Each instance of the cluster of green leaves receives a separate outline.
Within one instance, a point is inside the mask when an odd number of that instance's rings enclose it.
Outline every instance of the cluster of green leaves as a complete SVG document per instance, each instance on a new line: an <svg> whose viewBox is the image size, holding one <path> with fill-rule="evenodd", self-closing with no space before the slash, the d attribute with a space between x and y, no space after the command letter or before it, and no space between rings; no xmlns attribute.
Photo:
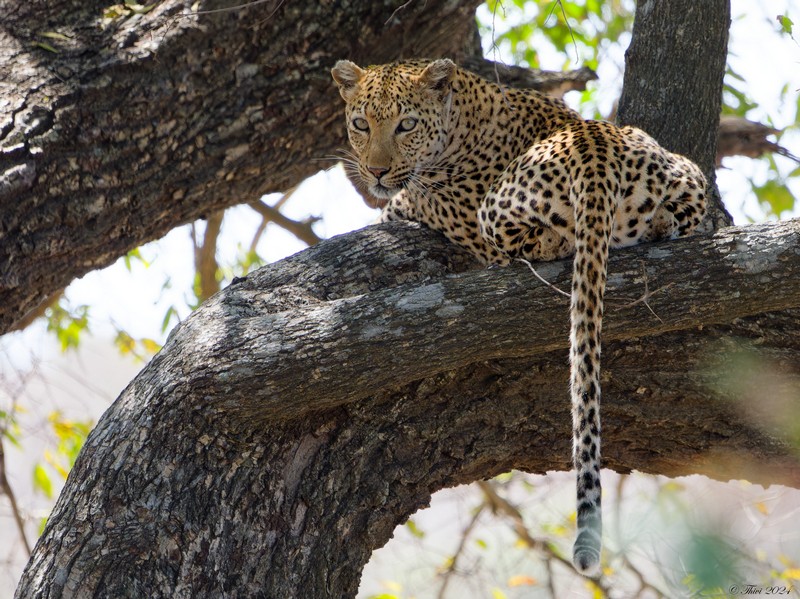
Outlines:
<svg viewBox="0 0 800 599"><path fill-rule="evenodd" d="M546 45L564 56L563 69L574 67L576 63L596 69L604 48L618 42L623 34L630 31L633 18L633 3L629 0L602 1L598 0L551 0L535 2L523 0L489 0L486 4L492 17L489 22L478 22L482 34L489 34L498 47L505 47L513 57L514 64L540 69L539 50Z"/></svg>
<svg viewBox="0 0 800 599"><path fill-rule="evenodd" d="M55 334L59 342L62 351L73 350L77 348L81 340L82 335L89 332L89 317L90 307L86 305L72 306L62 296L57 302L47 308L45 312L45 318L47 322L47 331Z"/></svg>
<svg viewBox="0 0 800 599"><path fill-rule="evenodd" d="M60 411L52 411L48 417L52 439L51 445L44 450L43 458L34 465L32 476L34 490L40 493L49 499L53 499L55 486L54 479L65 481L77 458L94 424L92 420L77 420L67 419ZM47 519L43 518L39 524L39 534L41 534Z"/></svg>
<svg viewBox="0 0 800 599"><path fill-rule="evenodd" d="M615 0L607 2L596 0L487 0L483 20L479 20L479 27L484 38L491 38L495 46L514 58L513 64L541 69L539 54L544 49L564 57L561 68L568 69L580 65L596 69L610 47L624 42L633 25L634 3L630 0ZM752 190L764 210L764 216L779 218L799 205L787 183L788 179L800 176L800 168L784 175L770 154L762 158L768 166L767 180L762 183L750 180ZM748 95L746 80L728 65L723 90L723 114L745 117L759 105ZM580 104L581 112L594 118L608 118L599 111L595 88L590 86L581 93ZM776 16L776 33L793 38L793 22L788 14ZM781 102L786 101L793 91L787 82L781 93ZM800 122L800 98L795 122ZM773 125L773 119L769 115L766 124Z"/></svg>
<svg viewBox="0 0 800 599"><path fill-rule="evenodd" d="M795 168L787 174L783 174L771 153L761 158L767 165L767 179L763 182L757 182L751 178L749 183L764 212L764 217L780 219L784 214L794 210L798 203L788 184L788 180L800 176L800 167ZM749 113L760 107L747 93L747 81L728 64L723 84L723 94L722 115L747 118ZM779 15L777 19L779 32L792 37L792 21L786 15ZM794 125L775 134L778 143L787 130L798 127L800 120L800 95L795 100L795 112ZM791 97L795 92L787 82L782 86L778 100L782 104L791 102ZM767 115L765 125L774 126L774 120L772 115Z"/></svg>
<svg viewBox="0 0 800 599"><path fill-rule="evenodd" d="M73 420L65 418L60 411L52 411L47 419L56 445L44 450L43 460L35 464L33 474L34 489L49 498L53 498L53 473L64 481L73 466L82 447L94 423L89 420Z"/></svg>

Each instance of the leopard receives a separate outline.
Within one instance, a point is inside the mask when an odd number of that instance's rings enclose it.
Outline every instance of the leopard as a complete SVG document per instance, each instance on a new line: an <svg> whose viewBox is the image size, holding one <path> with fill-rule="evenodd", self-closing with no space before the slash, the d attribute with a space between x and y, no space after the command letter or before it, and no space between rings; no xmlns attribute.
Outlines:
<svg viewBox="0 0 800 599"><path fill-rule="evenodd" d="M533 90L506 87L457 66L450 58L402 60L363 68L348 60L339 60L330 71L345 105L346 132L352 152L345 168L373 196L386 202L378 221L412 220L425 224L467 250L486 266L505 266L517 260L531 262L573 258L570 299L569 384L572 419L572 463L576 473L576 532L572 560L577 572L594 578L599 574L602 548L600 379L601 337L609 249L683 237L693 232L704 217L708 183L701 169L690 158L668 151L641 129L584 118L562 99Z"/></svg>

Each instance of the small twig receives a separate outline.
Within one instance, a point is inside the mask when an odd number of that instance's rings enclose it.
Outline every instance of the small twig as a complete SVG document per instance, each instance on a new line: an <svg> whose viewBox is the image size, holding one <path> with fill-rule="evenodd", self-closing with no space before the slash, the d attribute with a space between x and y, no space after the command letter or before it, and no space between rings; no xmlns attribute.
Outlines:
<svg viewBox="0 0 800 599"><path fill-rule="evenodd" d="M413 0L409 0L403 4L395 9L389 18L385 21L384 26L387 26L394 18L399 12L405 9L415 1ZM426 3L424 1L423 8L424 8Z"/></svg>
<svg viewBox="0 0 800 599"><path fill-rule="evenodd" d="M474 528L481 514L488 504L485 500L477 508L472 518L463 531L459 544L455 552L447 569L442 574L443 578L442 585L437 595L437 599L444 599L446 590L452 575L455 571L457 560L463 552L466 546L466 541Z"/></svg>
<svg viewBox="0 0 800 599"><path fill-rule="evenodd" d="M561 0L555 0L555 1L551 10L544 22L546 24L555 11L556 7L560 7L565 23L571 36L576 53L576 64L579 60L579 56L578 51L577 44L572 28L567 19L567 16L563 4Z"/></svg>
<svg viewBox="0 0 800 599"><path fill-rule="evenodd" d="M290 188L286 191L283 194L272 206L274 209L279 210L283 207L294 194L298 190L299 184Z"/></svg>
<svg viewBox="0 0 800 599"><path fill-rule="evenodd" d="M285 196L274 206L270 206L260 201L251 202L247 205L260 214L269 221L283 228L308 245L312 246L321 241L321 238L315 234L311 226L320 219L317 217L312 217L303 221L296 221L287 217L280 212L277 207L285 202Z"/></svg>
<svg viewBox="0 0 800 599"><path fill-rule="evenodd" d="M497 492L492 483L488 481L476 481L478 486L484 494L489 505L494 513L503 515L511 520L515 534L529 548L543 552L549 557L563 564L570 569L574 569L572 564L567 560L553 551L544 541L534 538L527 529L524 523L523 516L516 506L512 505L508 500L501 496Z"/></svg>
<svg viewBox="0 0 800 599"><path fill-rule="evenodd" d="M671 282L651 292L649 289L648 279L644 262L642 260L641 265L645 289L643 295L637 299L618 308L627 308L632 307L642 302L647 308L660 323L663 324L663 320L658 316L649 304L648 301L653 295L670 287L675 283Z"/></svg>
<svg viewBox="0 0 800 599"><path fill-rule="evenodd" d="M19 320L12 325L8 332L22 330L26 328L35 320L44 315L47 309L57 304L63 295L64 290L62 289L48 296L28 312Z"/></svg>
<svg viewBox="0 0 800 599"><path fill-rule="evenodd" d="M219 282L216 275L219 267L216 259L217 241L221 228L224 211L218 211L207 217L202 246L198 241L196 235L193 235L195 262L195 268L199 278L199 301L205 301L220 289Z"/></svg>
<svg viewBox="0 0 800 599"><path fill-rule="evenodd" d="M552 284L543 278L536 270L530 262L522 258L517 258L516 260L525 264L526 264L533 274L543 283L556 292L568 298L572 298L570 294L556 287Z"/></svg>
<svg viewBox="0 0 800 599"><path fill-rule="evenodd" d="M249 249L249 253L252 254L256 253L257 245L261 238L266 228L270 221L267 218L262 216L262 220L253 236Z"/></svg>
<svg viewBox="0 0 800 599"><path fill-rule="evenodd" d="M493 484L488 481L477 481L477 484L484 494L493 512L504 515L511 520L514 531L520 541L530 548L545 554L550 559L561 563L574 573L574 567L571 562L555 552L546 541L534 538L527 529L520 511L505 498L498 494ZM608 597L610 588L599 577L592 580L601 593L602 597Z"/></svg>
<svg viewBox="0 0 800 599"><path fill-rule="evenodd" d="M25 532L24 525L24 521L21 514L13 491L6 475L5 458L4 447L2 441L2 435L4 431L0 430L0 491L7 496L16 525L26 551L29 557L32 551Z"/></svg>

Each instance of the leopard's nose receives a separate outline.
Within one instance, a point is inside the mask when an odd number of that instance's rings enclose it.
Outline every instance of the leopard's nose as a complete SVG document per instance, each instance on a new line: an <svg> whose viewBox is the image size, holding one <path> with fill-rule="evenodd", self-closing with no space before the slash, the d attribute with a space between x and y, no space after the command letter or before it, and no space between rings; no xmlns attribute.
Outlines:
<svg viewBox="0 0 800 599"><path fill-rule="evenodd" d="M374 175L376 179L380 180L382 176L389 172L390 168L386 167L379 167L367 166L367 170Z"/></svg>

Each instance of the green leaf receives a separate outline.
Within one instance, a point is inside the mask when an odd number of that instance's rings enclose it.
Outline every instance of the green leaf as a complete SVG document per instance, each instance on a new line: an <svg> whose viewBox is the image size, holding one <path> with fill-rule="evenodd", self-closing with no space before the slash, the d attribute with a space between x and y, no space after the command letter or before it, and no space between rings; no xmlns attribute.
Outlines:
<svg viewBox="0 0 800 599"><path fill-rule="evenodd" d="M800 123L800 94L798 94L796 108L795 123Z"/></svg>
<svg viewBox="0 0 800 599"><path fill-rule="evenodd" d="M424 538L425 534L416 524L411 518L406 522L406 526L413 536L420 538Z"/></svg>
<svg viewBox="0 0 800 599"><path fill-rule="evenodd" d="M766 181L762 186L757 186L751 183L754 192L760 203L766 208L768 213L780 218L782 213L793 210L796 203L795 198L792 193L783 182L774 179Z"/></svg>
<svg viewBox="0 0 800 599"><path fill-rule="evenodd" d="M89 306L81 305L75 308L64 308L63 300L45 310L45 316L47 320L47 331L55 333L60 343L62 353L78 347L82 334L89 331L88 320Z"/></svg>
<svg viewBox="0 0 800 599"><path fill-rule="evenodd" d="M56 40L64 41L68 41L71 39L70 37L60 33L51 31L47 31L40 34L43 37Z"/></svg>
<svg viewBox="0 0 800 599"><path fill-rule="evenodd" d="M33 483L34 489L43 493L48 499L52 499L53 493L52 482L49 475L44 467L40 463L35 465L33 475Z"/></svg>
<svg viewBox="0 0 800 599"><path fill-rule="evenodd" d="M19 449L23 449L20 442L16 435L9 430L5 430L4 433L5 438L15 447Z"/></svg>
<svg viewBox="0 0 800 599"><path fill-rule="evenodd" d="M177 311L174 306L170 306L166 312L161 325L161 333L165 333L173 317L178 317Z"/></svg>
<svg viewBox="0 0 800 599"><path fill-rule="evenodd" d="M135 340L126 332L118 329L114 342L117 347L119 352L123 355L131 353L135 353Z"/></svg>
<svg viewBox="0 0 800 599"><path fill-rule="evenodd" d="M782 33L792 36L792 28L794 23L788 16L784 15L778 15L776 18L780 26Z"/></svg>
<svg viewBox="0 0 800 599"><path fill-rule="evenodd" d="M51 45L46 42L36 41L33 45L40 48L52 53L58 54L60 51Z"/></svg>

